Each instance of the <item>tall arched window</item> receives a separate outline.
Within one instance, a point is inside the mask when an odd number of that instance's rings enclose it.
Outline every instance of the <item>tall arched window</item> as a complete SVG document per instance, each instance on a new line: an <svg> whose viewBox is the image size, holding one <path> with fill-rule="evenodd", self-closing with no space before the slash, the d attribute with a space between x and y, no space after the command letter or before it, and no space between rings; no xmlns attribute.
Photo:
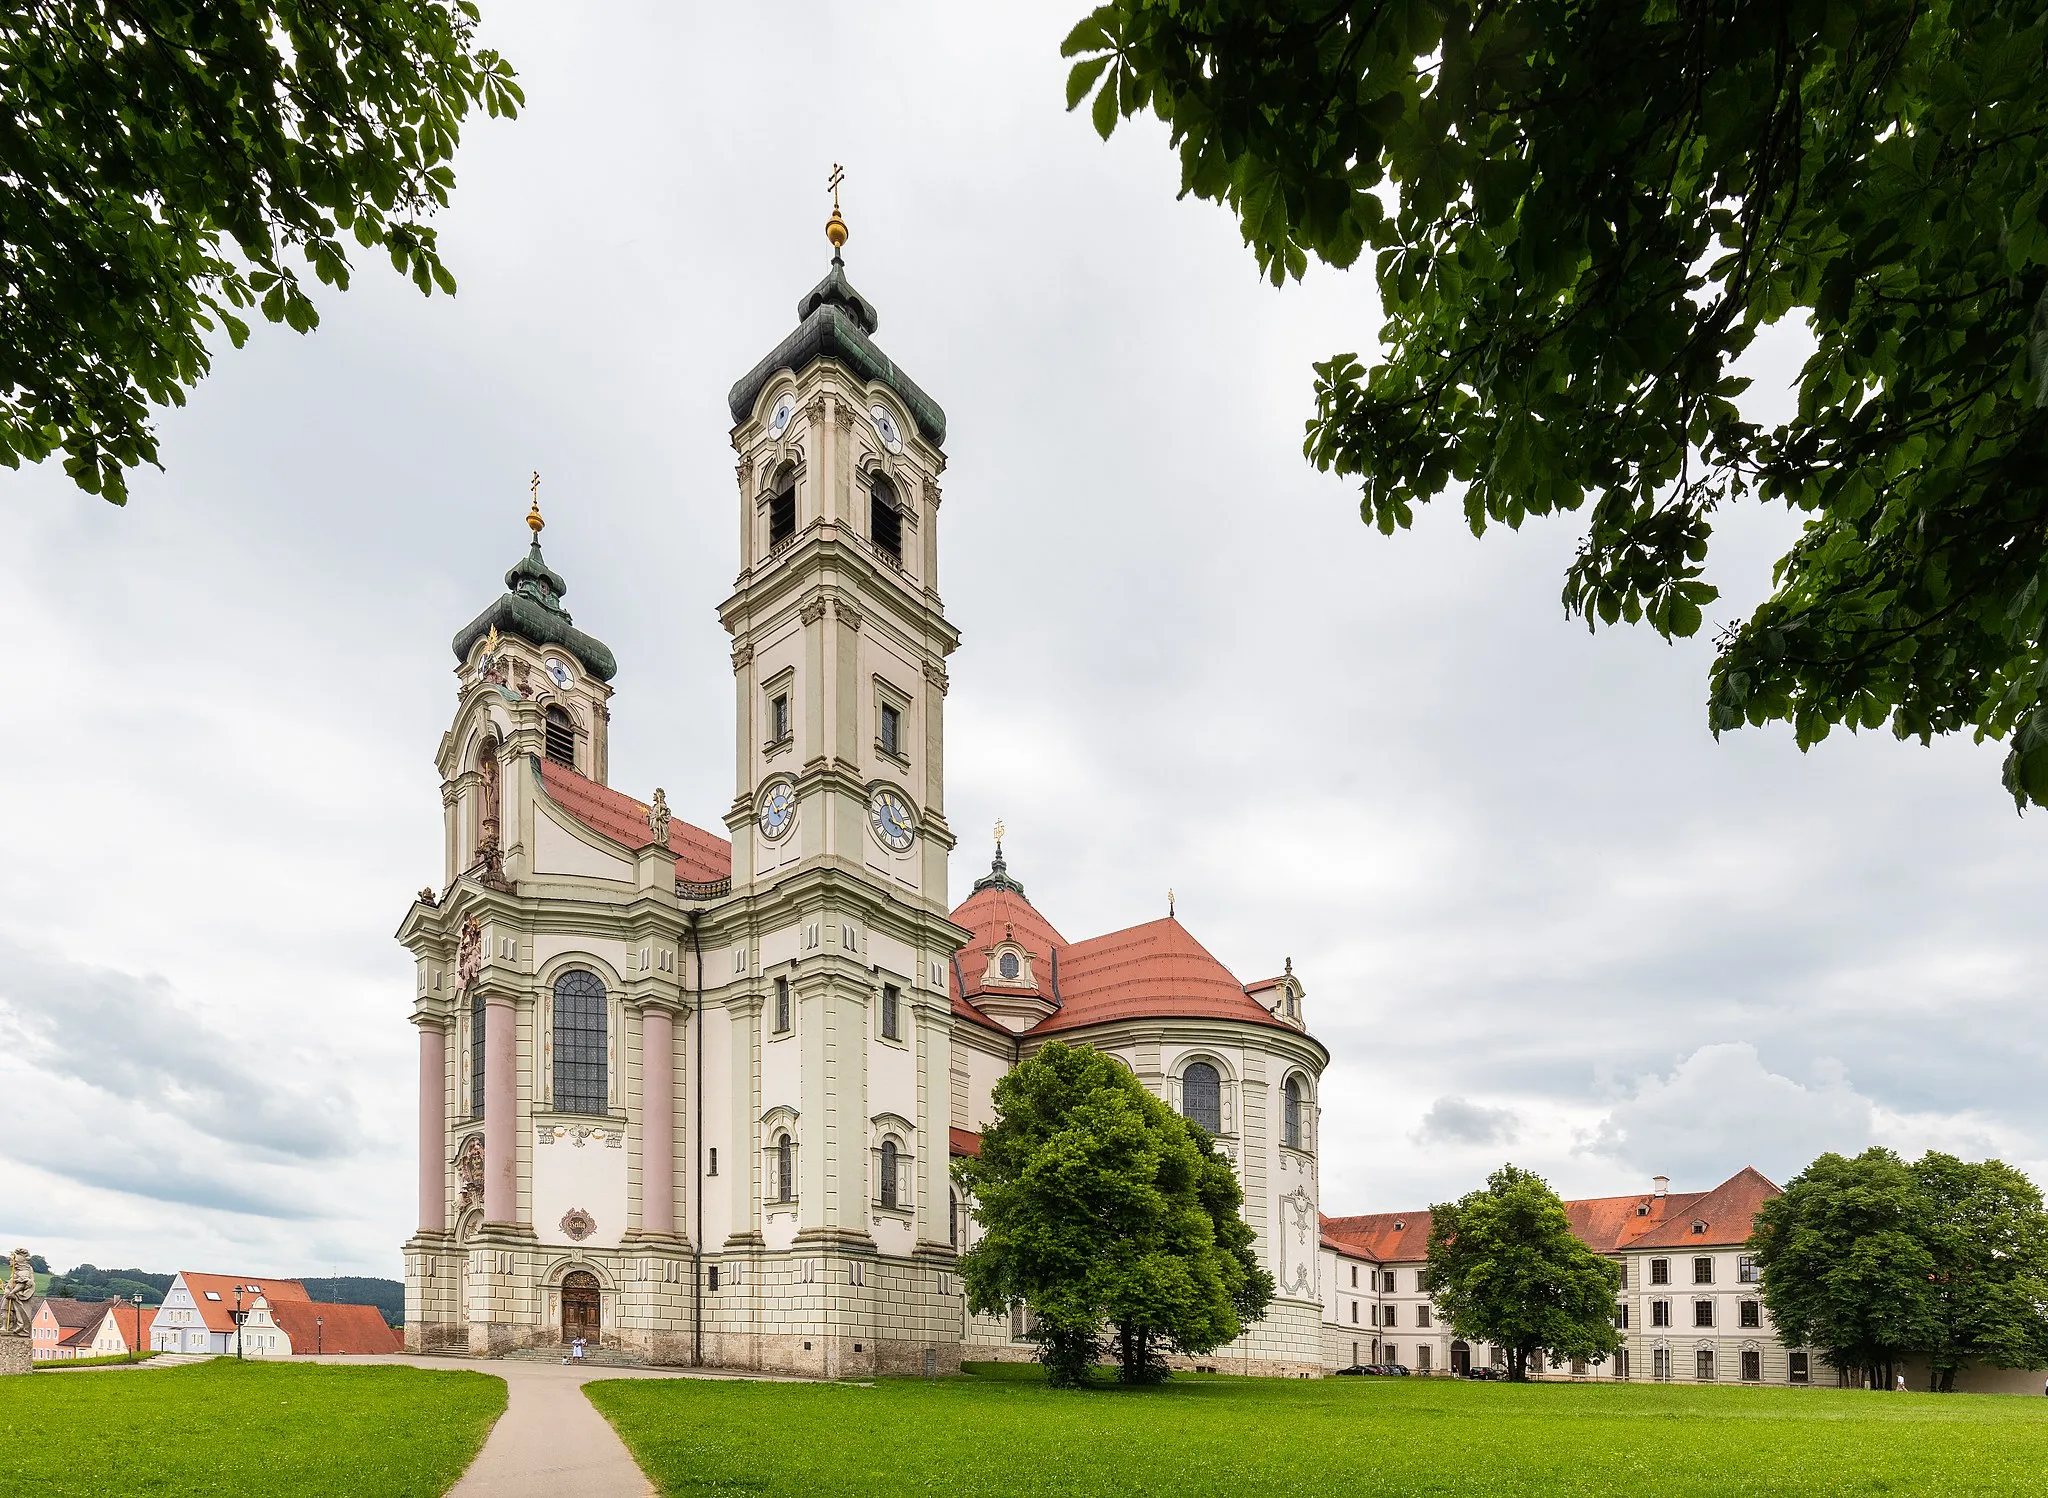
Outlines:
<svg viewBox="0 0 2048 1498"><path fill-rule="evenodd" d="M471 1067L470 1112L473 1117L483 1116L485 1103L485 1031L486 1001L480 993L472 998L470 1019Z"/></svg>
<svg viewBox="0 0 2048 1498"><path fill-rule="evenodd" d="M876 473L870 482L870 536L876 550L900 567L902 547L902 519L895 488L885 476Z"/></svg>
<svg viewBox="0 0 2048 1498"><path fill-rule="evenodd" d="M775 476L773 492L769 504L769 543L771 551L780 547L794 537L796 529L796 487L795 470L792 465L785 465Z"/></svg>
<svg viewBox="0 0 2048 1498"><path fill-rule="evenodd" d="M897 1146L893 1140L885 1140L881 1149L881 1202L885 1207L894 1208L899 1207L899 1163Z"/></svg>
<svg viewBox="0 0 2048 1498"><path fill-rule="evenodd" d="M1220 1077L1215 1067L1205 1062L1195 1062L1186 1068L1182 1076L1183 1115L1212 1134L1220 1134L1222 1130Z"/></svg>
<svg viewBox="0 0 2048 1498"><path fill-rule="evenodd" d="M563 974L554 985L553 1014L553 1062L554 1106L559 1112L604 1113L608 1107L606 1025L608 1000L603 982L590 972L576 970Z"/></svg>
<svg viewBox="0 0 2048 1498"><path fill-rule="evenodd" d="M1303 1148L1302 1125L1302 1092L1297 1078L1290 1076L1283 1083L1283 1138L1286 1145L1297 1148Z"/></svg>
<svg viewBox="0 0 2048 1498"><path fill-rule="evenodd" d="M793 1172L793 1147L789 1136L786 1132L778 1135L776 1143L777 1160L776 1181L776 1201L785 1203L792 1201L794 1195Z"/></svg>
<svg viewBox="0 0 2048 1498"><path fill-rule="evenodd" d="M545 712L545 755L548 760L564 767L574 768L575 732L573 722L566 710L558 705L549 705Z"/></svg>

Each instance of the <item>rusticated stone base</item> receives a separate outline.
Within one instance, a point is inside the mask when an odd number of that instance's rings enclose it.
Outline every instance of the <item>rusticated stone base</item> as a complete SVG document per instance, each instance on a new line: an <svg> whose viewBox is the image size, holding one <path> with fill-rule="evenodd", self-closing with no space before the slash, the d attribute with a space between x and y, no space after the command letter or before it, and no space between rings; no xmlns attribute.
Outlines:
<svg viewBox="0 0 2048 1498"><path fill-rule="evenodd" d="M406 1350L410 1353L468 1352L469 1347L469 1331L466 1323L454 1322L416 1323L409 1321L404 1330Z"/></svg>
<svg viewBox="0 0 2048 1498"><path fill-rule="evenodd" d="M26 1374L33 1371L32 1345L29 1337L17 1335L0 1336L0 1375L17 1374Z"/></svg>

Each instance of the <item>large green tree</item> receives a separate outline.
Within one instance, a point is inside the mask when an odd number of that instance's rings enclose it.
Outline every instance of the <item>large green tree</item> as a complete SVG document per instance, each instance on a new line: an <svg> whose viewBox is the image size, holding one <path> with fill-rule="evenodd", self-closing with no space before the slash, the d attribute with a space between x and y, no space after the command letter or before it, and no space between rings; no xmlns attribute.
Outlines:
<svg viewBox="0 0 2048 1498"><path fill-rule="evenodd" d="M996 1120L982 1135L980 1155L955 1162L956 1180L970 1200L980 1237L959 1261L969 1305L977 1314L1000 1315L1020 1300L1030 1307L1049 1380L1064 1387L1081 1384L1110 1336L1125 1382L1152 1382L1165 1375L1164 1350L1200 1355L1232 1340L1263 1313L1275 1286L1256 1260L1234 1170L1203 1131L1147 1092L1127 1068L1092 1048L1054 1042L1007 1074L993 1092Z"/></svg>
<svg viewBox="0 0 2048 1498"><path fill-rule="evenodd" d="M1758 1212L1752 1241L1763 1273L1763 1295L1782 1342L1819 1347L1836 1368L1868 1372L1872 1386L1890 1387L1899 1360L1913 1354L1927 1359L1931 1389L1952 1391L1956 1374L1972 1362L2007 1367L2037 1366L2048 1358L2048 1221L2039 1192L2024 1175L1997 1161L1971 1163L1934 1151L1910 1166L1889 1150L1874 1147L1853 1158L1824 1153Z"/></svg>
<svg viewBox="0 0 2048 1498"><path fill-rule="evenodd" d="M1412 524L1416 507L1451 489L1474 533L1558 511L1584 511L1583 540L1564 587L1565 608L1591 622L1645 621L1667 637L1694 635L1718 593L1705 574L1717 511L1739 495L1784 502L1807 518L1763 605L1721 629L1710 687L1711 729L1788 720L1805 748L1839 725L1920 738L1964 729L2010 741L2004 781L2022 806L2048 794L2048 88L2042 88L2048 10L2027 0L1109 0L1068 36L1070 108L1089 98L1098 131L1147 108L1169 124L1186 192L1226 204L1273 282L1302 275L1311 255L1340 268L1372 250L1384 319L1377 361L1341 352L1319 366L1306 452L1322 468L1362 479L1362 518L1387 534ZM1793 416L1773 426L1744 415L1735 365L1763 328L1790 316L1812 331Z"/></svg>
<svg viewBox="0 0 2048 1498"><path fill-rule="evenodd" d="M465 0L0 0L0 436L0 462L12 468L63 451L65 470L83 490L125 503L127 468L158 461L150 407L177 404L210 367L210 334L244 343L249 309L303 333L319 321L300 271L345 290L352 270L346 241L384 254L425 293L455 290L428 217L450 199L459 126L473 107L510 117L524 99L508 63L474 41L478 10Z"/></svg>
<svg viewBox="0 0 2048 1498"><path fill-rule="evenodd" d="M1433 1206L1423 1286L1457 1337L1492 1343L1507 1350L1510 1380L1525 1381L1531 1359L1547 1352L1553 1367L1568 1359L1605 1360L1621 1345L1614 1324L1619 1271L1572 1234L1563 1202L1539 1176L1506 1163L1489 1177L1486 1186L1452 1203Z"/></svg>

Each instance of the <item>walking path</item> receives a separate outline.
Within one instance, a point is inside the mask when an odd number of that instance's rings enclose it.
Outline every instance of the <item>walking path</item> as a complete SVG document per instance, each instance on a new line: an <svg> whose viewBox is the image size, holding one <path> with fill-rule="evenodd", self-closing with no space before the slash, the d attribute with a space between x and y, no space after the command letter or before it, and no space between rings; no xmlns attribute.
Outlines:
<svg viewBox="0 0 2048 1498"><path fill-rule="evenodd" d="M776 1376L659 1368L579 1367L540 1362L389 1355L306 1359L337 1364L395 1364L438 1370L465 1368L501 1378L507 1385L508 1403L477 1458L450 1493L450 1498L654 1498L656 1491L610 1425L581 1392L584 1382L620 1378L769 1378Z"/></svg>

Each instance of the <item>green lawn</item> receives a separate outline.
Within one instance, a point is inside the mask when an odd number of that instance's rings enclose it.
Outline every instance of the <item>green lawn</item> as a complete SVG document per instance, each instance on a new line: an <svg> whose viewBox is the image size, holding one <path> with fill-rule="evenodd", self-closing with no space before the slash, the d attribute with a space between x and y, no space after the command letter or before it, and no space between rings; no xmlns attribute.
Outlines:
<svg viewBox="0 0 2048 1498"><path fill-rule="evenodd" d="M666 1495L822 1495L892 1493L967 1495L1155 1494L1194 1498L1210 1495L1515 1494L1681 1495L1685 1494L2048 1493L2048 1399L1641 1385L1503 1384L1338 1378L1310 1382L1178 1377L1159 1390L1059 1393L1017 1378L973 1377L864 1385L609 1381L587 1390Z"/></svg>
<svg viewBox="0 0 2048 1498"><path fill-rule="evenodd" d="M474 1372L244 1362L229 1359L175 1368L16 1377L0 1380L0 1493L66 1498L70 1495L234 1495L238 1498L342 1498L430 1498L445 1491L471 1461L506 1401L502 1380Z"/></svg>

